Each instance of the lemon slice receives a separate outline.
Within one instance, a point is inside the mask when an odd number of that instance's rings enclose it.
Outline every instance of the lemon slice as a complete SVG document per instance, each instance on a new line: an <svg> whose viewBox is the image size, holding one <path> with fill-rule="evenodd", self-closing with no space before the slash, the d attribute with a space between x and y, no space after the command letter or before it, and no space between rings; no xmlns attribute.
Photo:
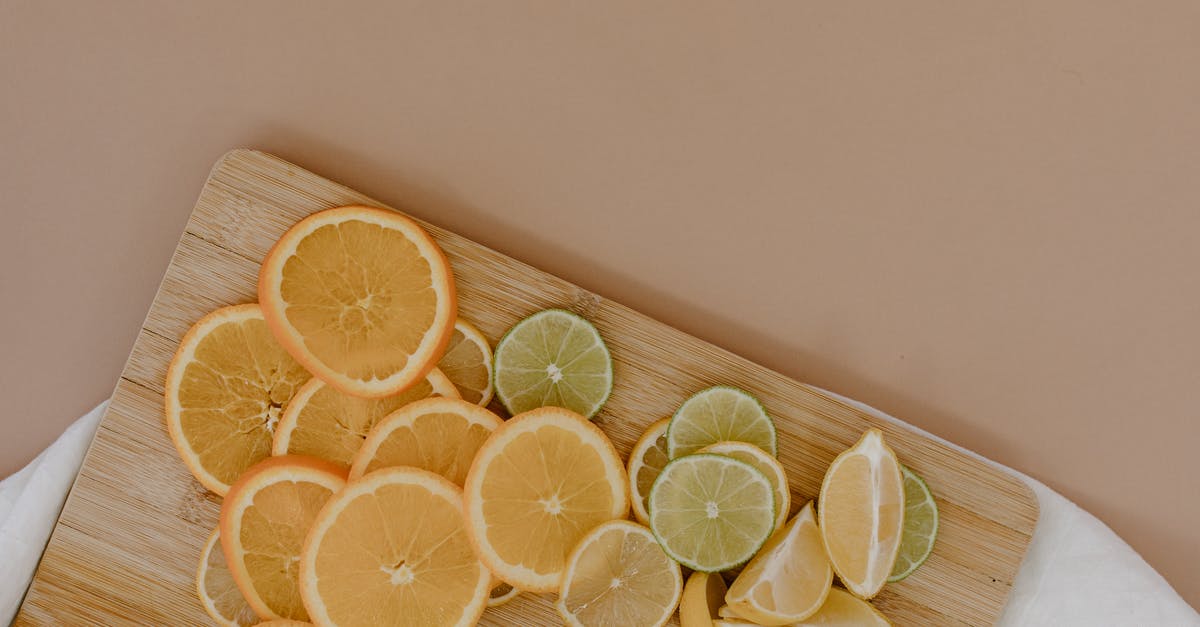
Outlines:
<svg viewBox="0 0 1200 627"><path fill-rule="evenodd" d="M670 419L666 418L658 421L649 426L633 447L630 453L627 470L630 486L632 511L636 519L643 524L649 524L649 517L646 506L650 490L655 480L668 461L665 435Z"/></svg>
<svg viewBox="0 0 1200 627"><path fill-rule="evenodd" d="M591 323L576 314L561 309L549 309L534 314L518 322L502 337L495 350L494 371L496 395L510 413L515 414L546 406L564 407L591 419L600 409L612 390L612 366L610 354L599 333Z"/></svg>
<svg viewBox="0 0 1200 627"><path fill-rule="evenodd" d="M679 613L681 627L712 627L712 623L723 603L727 588L723 578L716 573L693 572L688 578L681 599Z"/></svg>
<svg viewBox="0 0 1200 627"><path fill-rule="evenodd" d="M776 452L776 430L773 422L757 399L743 390L726 386L717 386L698 392L684 402L672 417L667 434L667 446L671 459L694 453L707 446L723 441L741 441L754 445L774 456Z"/></svg>
<svg viewBox="0 0 1200 627"><path fill-rule="evenodd" d="M599 525L581 539L568 559L556 606L568 624L575 627L606 626L617 627L632 626L661 627L669 622L679 602L683 584L679 565L668 557L647 528L628 521L610 521Z"/></svg>
<svg viewBox="0 0 1200 627"><path fill-rule="evenodd" d="M772 532L775 517L774 490L769 480L751 465L725 456L709 454L695 454L676 459L667 464L651 489L649 503L651 528L668 555L693 570L707 572L728 570L749 560L764 544Z"/></svg>
<svg viewBox="0 0 1200 627"><path fill-rule="evenodd" d="M722 455L746 462L764 474L772 484L775 494L776 511L775 528L780 530L786 522L791 508L789 484L783 467L776 458L756 446L743 442L720 442L703 448L700 452Z"/></svg>
<svg viewBox="0 0 1200 627"><path fill-rule="evenodd" d="M493 353L487 340L480 330L470 323L460 318L455 324L453 332L438 367L453 383L458 389L463 399L481 406L487 406L493 396L492 370L493 366Z"/></svg>
<svg viewBox="0 0 1200 627"><path fill-rule="evenodd" d="M247 603L239 590L227 564L219 542L219 529L214 529L203 547L196 577L198 596L206 612L221 627L243 627L259 624L260 619Z"/></svg>
<svg viewBox="0 0 1200 627"><path fill-rule="evenodd" d="M834 587L830 591L824 603L816 613L804 620L795 623L790 627L889 627L892 623L868 602L860 599L844 590Z"/></svg>
<svg viewBox="0 0 1200 627"><path fill-rule="evenodd" d="M839 578L849 591L862 598L870 598L879 592L892 570L898 552L904 524L904 487L899 464L894 453L884 442L882 431L870 428L855 445L835 458L825 475L820 492L819 524L830 561Z"/></svg>
<svg viewBox="0 0 1200 627"><path fill-rule="evenodd" d="M820 608L828 594L832 583L833 573L827 559L811 501L784 527L770 538L766 544L745 567L729 589L725 599L731 610L740 616L763 625L785 625L803 620L813 614Z"/></svg>
<svg viewBox="0 0 1200 627"><path fill-rule="evenodd" d="M895 582L906 578L926 561L933 550L939 523L938 508L926 482L907 467L901 466L904 484L905 502L904 526L900 546L895 563L887 582Z"/></svg>

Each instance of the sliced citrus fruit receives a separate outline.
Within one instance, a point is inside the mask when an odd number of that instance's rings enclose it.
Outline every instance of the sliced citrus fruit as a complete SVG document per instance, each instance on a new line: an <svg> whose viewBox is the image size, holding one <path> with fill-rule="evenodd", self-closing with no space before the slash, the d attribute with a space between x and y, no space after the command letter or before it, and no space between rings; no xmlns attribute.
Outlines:
<svg viewBox="0 0 1200 627"><path fill-rule="evenodd" d="M758 626L758 624L756 623L734 617L723 617L712 620L713 627L749 627Z"/></svg>
<svg viewBox="0 0 1200 627"><path fill-rule="evenodd" d="M432 238L414 221L393 211L351 205L310 214L285 232L263 261L257 290L267 323L282 345L316 376L348 394L371 397L394 395L421 379L440 359L453 330L457 310L454 280L448 260Z"/></svg>
<svg viewBox="0 0 1200 627"><path fill-rule="evenodd" d="M712 627L712 623L722 605L727 588L723 578L716 573L693 572L689 577L683 591L679 612L681 627Z"/></svg>
<svg viewBox="0 0 1200 627"><path fill-rule="evenodd" d="M494 371L496 395L512 415L540 407L553 406L566 408L590 418L600 410L612 390L612 367L610 354L598 331L591 323L576 314L561 309L549 309L534 314L518 322L502 337L495 350Z"/></svg>
<svg viewBox="0 0 1200 627"><path fill-rule="evenodd" d="M401 467L379 470L352 482L324 506L313 525L300 560L301 594L315 624L348 626L388 624L418 627L474 625L485 608L493 578L474 553L464 522L461 490L441 476L416 468Z"/></svg>
<svg viewBox="0 0 1200 627"><path fill-rule="evenodd" d="M480 448L465 481L465 503L469 532L482 560L494 574L514 587L533 592L557 591L568 554L586 532L602 522L627 516L629 505L628 486L623 465L610 441L601 430L579 414L563 408L546 407L519 414L502 424Z"/></svg>
<svg viewBox="0 0 1200 627"><path fill-rule="evenodd" d="M728 605L722 605L717 612L717 616L724 619L731 619L749 622L749 619L743 617L738 614Z"/></svg>
<svg viewBox="0 0 1200 627"><path fill-rule="evenodd" d="M878 429L869 429L855 445L835 458L825 475L820 492L819 524L830 561L839 578L849 591L862 598L871 598L881 589L892 570L900 544L904 522L904 487L899 463Z"/></svg>
<svg viewBox="0 0 1200 627"><path fill-rule="evenodd" d="M856 597L844 590L834 587L830 591L828 596L824 603L816 613L804 620L794 623L792 627L808 627L812 626L833 627L889 627L892 623L869 603Z"/></svg>
<svg viewBox="0 0 1200 627"><path fill-rule="evenodd" d="M504 582L500 582L490 591L487 603L487 607L498 607L510 601L520 594L520 590Z"/></svg>
<svg viewBox="0 0 1200 627"><path fill-rule="evenodd" d="M259 305L248 304L221 308L205 316L186 333L168 368L165 384L165 415L169 434L185 464L200 483L222 496L246 469L270 455L272 434L277 422L295 393L311 375L275 341L265 322Z"/></svg>
<svg viewBox="0 0 1200 627"><path fill-rule="evenodd" d="M683 584L680 566L666 555L649 530L633 522L615 520L599 524L581 539L568 558L556 606L568 625L577 627L592 626L619 627L632 626L661 627L669 622L680 600Z"/></svg>
<svg viewBox="0 0 1200 627"><path fill-rule="evenodd" d="M480 446L503 422L498 416L485 408L461 399L445 398L430 398L409 404L384 418L367 437L351 465L350 478L355 479L380 468L399 466L417 467L439 474L457 485L461 486Z"/></svg>
<svg viewBox="0 0 1200 627"><path fill-rule="evenodd" d="M493 356L491 348L485 336L473 325L460 318L455 324L453 332L438 367L453 383L458 389L463 399L486 407L493 396L492 374Z"/></svg>
<svg viewBox="0 0 1200 627"><path fill-rule="evenodd" d="M776 432L774 423L758 400L743 390L726 386L717 386L700 391L686 400L672 417L667 434L668 455L673 459L696 452L705 447L723 441L741 441L754 445L774 456L776 452Z"/></svg>
<svg viewBox="0 0 1200 627"><path fill-rule="evenodd" d="M901 469L903 477L905 502L904 526L900 546L895 563L887 581L892 582L899 581L907 577L925 562L933 550L939 523L938 508L932 494L924 480L902 464Z"/></svg>
<svg viewBox="0 0 1200 627"><path fill-rule="evenodd" d="M369 433L384 416L413 402L433 396L458 397L459 392L444 374L435 367L421 380L397 394L378 398L367 398L351 396L315 377L300 389L279 420L272 445L272 455L294 454L308 455L328 460L348 467Z"/></svg>
<svg viewBox="0 0 1200 627"><path fill-rule="evenodd" d="M785 625L803 620L817 611L829 593L833 576L810 501L788 524L775 533L742 571L730 588L724 600L737 615L763 625Z"/></svg>
<svg viewBox="0 0 1200 627"><path fill-rule="evenodd" d="M220 519L220 539L226 560L239 589L252 609L263 619L309 620L300 597L298 564L300 553L311 524L326 501L345 486L345 470L323 460L299 456L272 457L250 468L232 487L222 503Z"/></svg>
<svg viewBox="0 0 1200 627"><path fill-rule="evenodd" d="M312 623L285 619L281 619L279 620L273 620L257 623L257 627L312 627Z"/></svg>
<svg viewBox="0 0 1200 627"><path fill-rule="evenodd" d="M676 459L667 464L650 491L649 508L651 528L668 555L695 571L718 572L743 564L755 554L771 534L775 519L774 489L768 479L751 465L729 457L711 454L694 454Z"/></svg>
<svg viewBox="0 0 1200 627"><path fill-rule="evenodd" d="M646 507L650 489L658 475L669 460L667 456L665 435L670 419L665 418L650 425L633 447L630 453L627 470L630 484L632 510L636 519L643 524L649 524L649 517Z"/></svg>
<svg viewBox="0 0 1200 627"><path fill-rule="evenodd" d="M207 614L221 627L242 627L258 624L260 619L247 603L239 590L226 562L219 544L219 530L215 529L208 538L202 550L196 578L198 596Z"/></svg>
<svg viewBox="0 0 1200 627"><path fill-rule="evenodd" d="M724 441L704 447L700 452L722 455L748 463L764 474L774 487L776 509L775 528L780 530L787 521L791 506L790 490L785 470L776 458L756 446L743 442Z"/></svg>

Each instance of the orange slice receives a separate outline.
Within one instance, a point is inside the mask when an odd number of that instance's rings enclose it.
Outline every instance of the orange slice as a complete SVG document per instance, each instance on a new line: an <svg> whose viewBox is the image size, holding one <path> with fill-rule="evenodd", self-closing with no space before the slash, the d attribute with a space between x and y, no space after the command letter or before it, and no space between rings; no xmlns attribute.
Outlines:
<svg viewBox="0 0 1200 627"><path fill-rule="evenodd" d="M835 458L826 473L821 487L818 512L819 526L832 567L848 590L860 598L870 598L879 592L892 570L902 538L905 498L902 475L897 458L878 429L869 429L855 445Z"/></svg>
<svg viewBox="0 0 1200 627"><path fill-rule="evenodd" d="M298 564L300 553L312 522L326 502L345 485L345 472L335 465L320 459L298 456L273 457L251 468L233 485L222 504L220 519L220 539L225 557L237 586L252 609L263 619L280 619L309 620L300 597Z"/></svg>
<svg viewBox="0 0 1200 627"><path fill-rule="evenodd" d="M460 318L455 324L451 337L438 366L459 390L462 398L482 406L487 406L493 396L492 373L492 350L485 336L473 325Z"/></svg>
<svg viewBox="0 0 1200 627"><path fill-rule="evenodd" d="M628 462L627 472L630 486L632 511L636 519L643 524L649 525L647 506L650 489L669 459L666 446L666 434L671 418L665 418L650 425L632 448Z"/></svg>
<svg viewBox="0 0 1200 627"><path fill-rule="evenodd" d="M221 627L243 627L259 624L259 618L246 602L238 588L219 544L219 530L215 529L208 538L202 550L196 577L198 596L206 612Z"/></svg>
<svg viewBox="0 0 1200 627"><path fill-rule="evenodd" d="M579 414L563 408L545 407L519 414L501 425L479 450L467 476L465 487L465 505L469 532L481 559L496 576L513 586L531 592L557 591L569 552L590 529L606 521L626 517L629 506L628 485L623 465L610 441L601 430Z"/></svg>
<svg viewBox="0 0 1200 627"><path fill-rule="evenodd" d="M350 479L356 479L370 472L386 467L407 466L421 468L438 474L461 487L480 446L504 421L487 409L461 399L445 398L430 398L409 404L384 418L366 439L351 464Z"/></svg>
<svg viewBox="0 0 1200 627"><path fill-rule="evenodd" d="M461 489L440 476L417 468L388 468L348 483L347 488L329 501L314 522L300 561L303 602L316 624L350 627L385 624L419 627L474 625L486 607L493 578L473 551L464 522Z"/></svg>
<svg viewBox="0 0 1200 627"><path fill-rule="evenodd" d="M293 395L310 376L275 340L265 322L261 308L253 303L222 308L205 316L186 333L168 368L165 384L165 416L169 434L184 463L200 483L218 495L225 495L231 485L246 469L269 456L274 428Z"/></svg>
<svg viewBox="0 0 1200 627"><path fill-rule="evenodd" d="M350 396L314 377L300 389L281 417L275 431L272 449L273 455L298 454L319 457L348 467L367 435L384 416L415 401L435 396L458 397L457 388L435 367L420 381L397 394L374 399Z"/></svg>
<svg viewBox="0 0 1200 627"><path fill-rule="evenodd" d="M423 378L441 357L452 332L456 314L456 295L451 267L437 244L416 222L393 211L351 205L322 211L303 219L284 234L264 259L259 278L258 292L266 320L281 344L316 376L348 394L375 398L395 394Z"/></svg>

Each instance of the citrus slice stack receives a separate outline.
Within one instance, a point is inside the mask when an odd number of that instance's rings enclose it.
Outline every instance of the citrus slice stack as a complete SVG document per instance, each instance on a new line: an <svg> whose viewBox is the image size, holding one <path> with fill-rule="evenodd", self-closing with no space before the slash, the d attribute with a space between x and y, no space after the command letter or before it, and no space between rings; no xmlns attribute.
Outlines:
<svg viewBox="0 0 1200 627"><path fill-rule="evenodd" d="M453 332L438 367L453 383L458 389L463 399L481 406L487 406L493 396L492 374L493 356L491 348L485 336L473 324L459 318L455 324Z"/></svg>
<svg viewBox="0 0 1200 627"><path fill-rule="evenodd" d="M642 526L628 521L610 521L599 525L585 535L568 557L556 607L568 624L577 627L620 627L631 626L660 627L669 622L679 602L683 584L679 565L666 555L649 530Z"/></svg>
<svg viewBox="0 0 1200 627"><path fill-rule="evenodd" d="M662 471L650 492L649 508L651 528L666 552L678 562L696 571L711 572L723 571L741 565L752 557L770 536L775 519L774 490L767 478L751 465L725 456L709 454L693 454L673 460Z"/></svg>
<svg viewBox="0 0 1200 627"><path fill-rule="evenodd" d="M775 528L780 530L786 522L790 511L791 502L789 486L785 471L777 459L756 446L743 442L724 441L704 447L700 452L722 455L748 463L756 469L763 473L771 483L774 490L776 507Z"/></svg>
<svg viewBox="0 0 1200 627"><path fill-rule="evenodd" d="M300 389L280 419L275 432L272 448L273 455L298 454L322 458L348 467L367 435L384 416L413 402L433 396L458 397L459 392L444 374L435 367L421 380L397 394L378 398L366 398L350 396L314 377Z"/></svg>
<svg viewBox="0 0 1200 627"><path fill-rule="evenodd" d="M246 468L270 456L274 427L295 393L311 375L273 339L258 305L249 304L221 308L202 318L187 332L169 365L165 383L165 416L169 434L184 463L200 483L213 492L223 496Z"/></svg>
<svg viewBox="0 0 1200 627"><path fill-rule="evenodd" d="M219 530L215 529L208 538L202 550L196 578L198 596L207 614L221 627L242 627L259 624L260 619L243 598L229 569L219 543Z"/></svg>
<svg viewBox="0 0 1200 627"><path fill-rule="evenodd" d="M430 398L409 404L383 419L367 437L351 465L350 478L354 479L381 468L400 466L417 467L440 475L457 485L461 486L480 446L504 421L487 409L461 399L445 398Z"/></svg>
<svg viewBox="0 0 1200 627"><path fill-rule="evenodd" d="M743 390L726 386L716 386L696 393L684 402L672 417L667 434L668 455L673 459L696 452L705 447L723 441L738 441L752 444L774 456L776 452L776 430L773 422L757 399Z"/></svg>
<svg viewBox="0 0 1200 627"><path fill-rule="evenodd" d="M440 359L453 330L457 306L453 276L448 261L433 239L413 220L387 210L350 205L318 212L293 225L266 255L259 276L258 295L266 319L279 342L313 374L342 391L357 396L378 397L396 394L421 379Z"/></svg>
<svg viewBox="0 0 1200 627"><path fill-rule="evenodd" d="M896 582L906 578L924 563L932 552L937 534L939 521L937 505L925 481L906 467L901 466L904 484L905 502L904 526L901 543L895 563L887 581Z"/></svg>
<svg viewBox="0 0 1200 627"><path fill-rule="evenodd" d="M325 505L315 520L300 560L301 590L305 606L317 625L368 626L383 624L419 627L473 625L485 609L492 578L474 553L464 523L461 490L441 476L415 468L391 468L378 471L351 482Z"/></svg>
<svg viewBox="0 0 1200 627"><path fill-rule="evenodd" d="M830 561L839 578L849 591L861 598L870 598L879 592L892 570L900 544L904 522L904 487L899 463L878 429L869 429L855 445L835 458L825 475L820 492L819 510L819 525Z"/></svg>
<svg viewBox="0 0 1200 627"><path fill-rule="evenodd" d="M564 407L591 419L598 412L610 394L612 387L612 367L610 354L598 331L591 323L576 314L561 309L547 309L534 314L518 322L500 340L495 350L494 369L496 395L511 415L546 406Z"/></svg>
<svg viewBox="0 0 1200 627"><path fill-rule="evenodd" d="M271 458L252 467L233 485L222 504L220 519L220 541L231 573L247 603L262 619L280 619L309 620L300 597L298 560L311 524L325 503L346 484L344 471L329 462L309 457L284 456Z"/></svg>
<svg viewBox="0 0 1200 627"><path fill-rule="evenodd" d="M725 599L732 611L739 615L762 625L786 625L806 619L821 607L829 592L833 577L810 501L789 523L773 536L746 566L730 587Z"/></svg>
<svg viewBox="0 0 1200 627"><path fill-rule="evenodd" d="M712 627L712 622L717 616L718 611L723 603L727 588L724 579L716 573L693 572L689 577L683 591L679 612L681 627Z"/></svg>
<svg viewBox="0 0 1200 627"><path fill-rule="evenodd" d="M633 447L630 453L627 470L630 485L632 510L636 519L643 524L649 524L649 516L646 505L651 487L668 460L666 446L666 432L670 419L666 418L658 421L650 425Z"/></svg>
<svg viewBox="0 0 1200 627"><path fill-rule="evenodd" d="M535 592L557 591L568 554L587 531L606 521L626 517L629 506L628 486L623 465L607 436L584 417L564 408L546 407L515 416L498 428L480 448L465 481L465 506L469 531L481 559L495 575L519 589Z"/></svg>

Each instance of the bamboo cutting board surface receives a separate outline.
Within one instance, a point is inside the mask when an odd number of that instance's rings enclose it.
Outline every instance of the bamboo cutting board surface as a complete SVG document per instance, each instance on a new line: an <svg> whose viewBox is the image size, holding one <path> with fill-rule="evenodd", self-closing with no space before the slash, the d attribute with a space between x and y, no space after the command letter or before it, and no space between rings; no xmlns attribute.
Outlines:
<svg viewBox="0 0 1200 627"><path fill-rule="evenodd" d="M194 576L201 545L216 524L220 499L200 486L179 461L167 435L162 413L165 370L181 336L204 314L221 306L254 301L258 266L270 246L292 224L314 211L345 204L383 205L275 157L251 150L234 150L219 161L203 189L57 525L15 625L209 625L195 594ZM1036 499L1025 483L988 464L897 425L877 419L832 397L438 227L426 225L447 253L456 274L461 316L474 322L493 342L518 319L543 308L563 306L595 322L613 354L615 378L614 392L596 421L624 456L646 426L673 411L689 394L713 384L733 384L758 395L778 424L780 460L787 469L796 507L815 496L826 466L869 427L880 427L904 464L926 478L938 501L942 521L935 550L924 566L907 580L886 586L874 604L898 625L987 625L998 619L1038 518ZM561 625L549 595L524 595L506 606L487 610L483 625Z"/></svg>

